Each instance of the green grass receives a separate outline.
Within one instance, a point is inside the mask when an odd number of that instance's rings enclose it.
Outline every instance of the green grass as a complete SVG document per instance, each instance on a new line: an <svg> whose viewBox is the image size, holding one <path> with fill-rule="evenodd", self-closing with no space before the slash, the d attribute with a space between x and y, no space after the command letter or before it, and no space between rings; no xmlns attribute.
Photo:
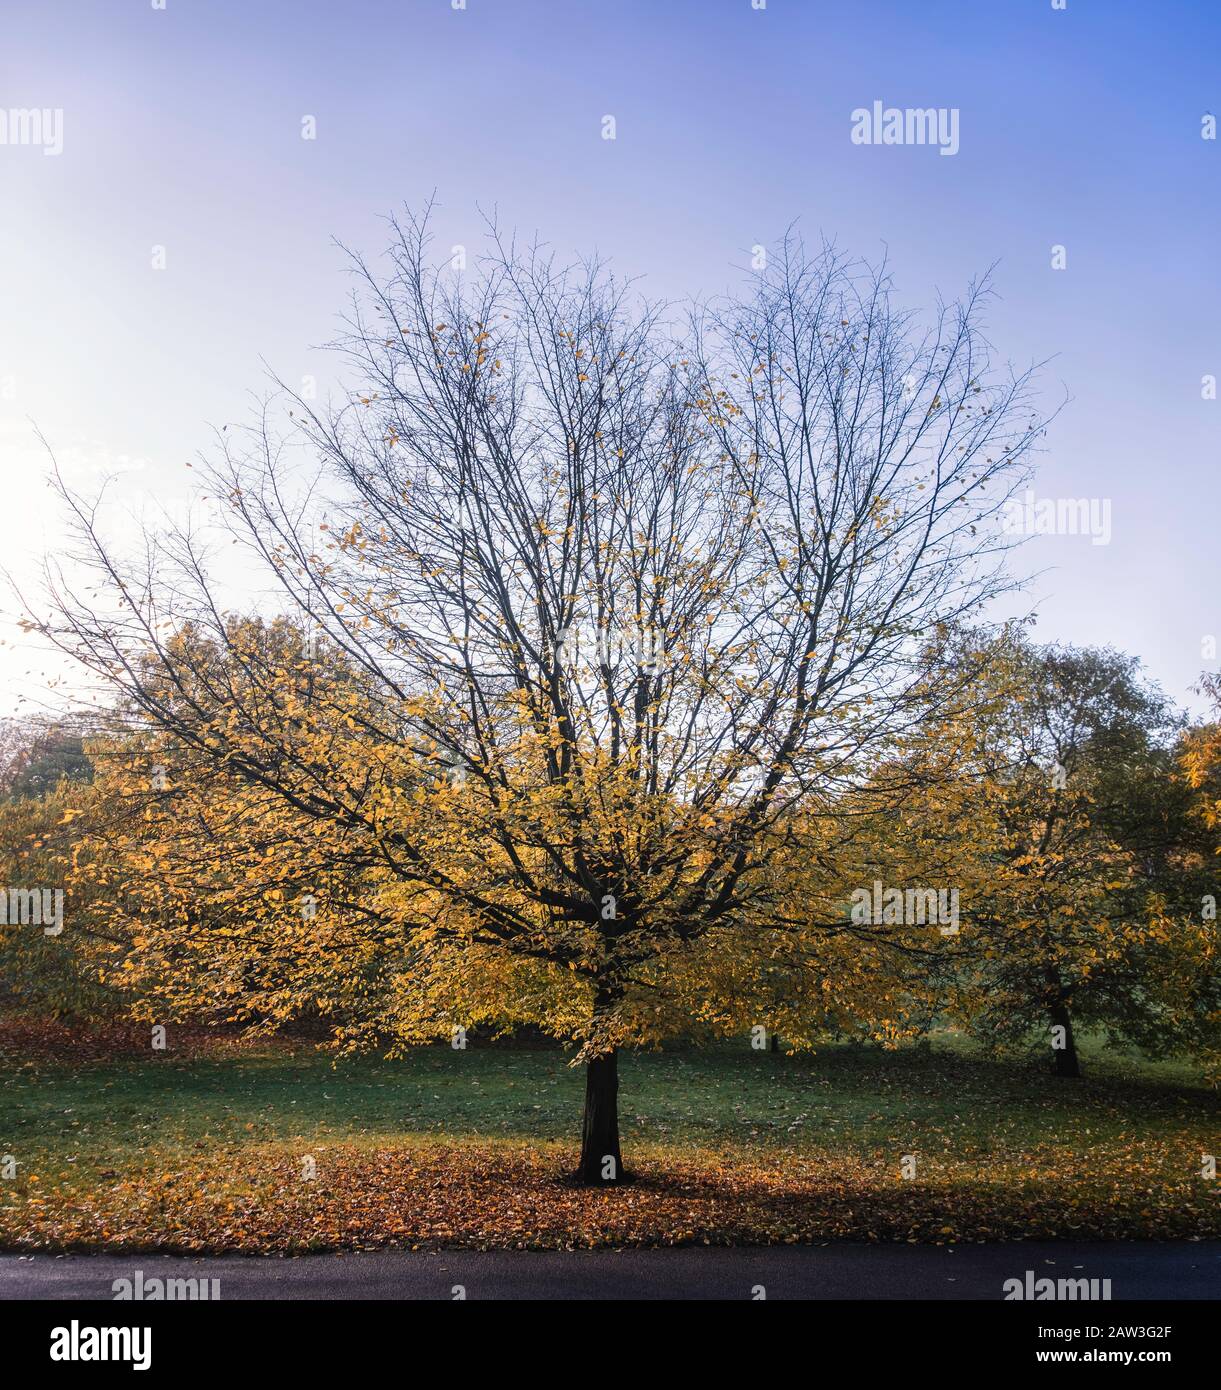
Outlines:
<svg viewBox="0 0 1221 1390"><path fill-rule="evenodd" d="M559 1050L429 1047L396 1060L332 1058L306 1047L218 1048L135 1056L98 1038L76 1047L79 1061L55 1053L80 1041L11 1037L0 1087L0 1151L19 1160L16 1180L0 1181L0 1248L279 1252L405 1245L414 1248L554 1248L693 1243L764 1243L837 1239L937 1241L1043 1238L1200 1238L1221 1235L1218 1184L1202 1176L1200 1154L1218 1152L1218 1099L1184 1063L1151 1064L1086 1044L1080 1082L990 1058L957 1036L894 1051L846 1045L795 1057L730 1046L626 1055L621 1066L620 1111L624 1158L638 1182L618 1193L577 1189L564 1181L576 1157L584 1079ZM904 1172L904 1155L916 1155L917 1173Z"/></svg>
<svg viewBox="0 0 1221 1390"><path fill-rule="evenodd" d="M9 1071L0 1087L0 1152L17 1154L28 1171L51 1167L87 1184L95 1174L136 1167L150 1158L247 1145L378 1144L408 1139L576 1141L584 1080L559 1051L429 1047L396 1062L373 1058L339 1060L311 1050L254 1052L178 1060L171 1054L80 1065L31 1063ZM1085 1154L1093 1146L1185 1127L1215 1134L1218 1100L1183 1063L1148 1064L1086 1045L1083 1081L1063 1081L1029 1068L990 1060L955 1038L888 1053L873 1047L835 1046L812 1056L775 1055L741 1046L627 1055L622 1059L620 1109L625 1147L785 1154L814 1149L861 1156L943 1148L961 1158L1068 1143Z"/></svg>

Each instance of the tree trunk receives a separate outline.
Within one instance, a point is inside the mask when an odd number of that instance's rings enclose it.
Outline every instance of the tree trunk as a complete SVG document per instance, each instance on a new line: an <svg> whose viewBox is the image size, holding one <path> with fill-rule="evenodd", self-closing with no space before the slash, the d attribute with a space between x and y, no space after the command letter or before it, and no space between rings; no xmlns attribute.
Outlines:
<svg viewBox="0 0 1221 1390"><path fill-rule="evenodd" d="M620 1149L617 1106L618 1079L617 1070L617 1051L611 1051L587 1063L581 1158L577 1178L585 1185L609 1186L624 1181L624 1175Z"/></svg>
<svg viewBox="0 0 1221 1390"><path fill-rule="evenodd" d="M779 1053L779 1041L778 1034L773 1030L770 1036L770 1051L773 1053Z"/></svg>
<svg viewBox="0 0 1221 1390"><path fill-rule="evenodd" d="M1052 1025L1064 1028L1064 1048L1054 1049L1055 1065L1056 1076L1071 1078L1079 1078L1081 1074L1070 1014L1066 1003L1058 1002L1051 1007Z"/></svg>

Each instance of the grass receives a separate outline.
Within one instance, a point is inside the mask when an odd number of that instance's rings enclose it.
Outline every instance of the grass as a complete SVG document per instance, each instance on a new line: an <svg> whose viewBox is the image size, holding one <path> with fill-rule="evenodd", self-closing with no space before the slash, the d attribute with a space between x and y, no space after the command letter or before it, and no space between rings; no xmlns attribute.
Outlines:
<svg viewBox="0 0 1221 1390"><path fill-rule="evenodd" d="M625 1160L642 1181L621 1193L576 1193L557 1180L575 1159L583 1080L558 1051L431 1047L394 1062L368 1058L338 1061L307 1048L105 1056L81 1062L8 1050L0 1100L0 1152L19 1159L18 1178L0 1184L0 1244L10 1248L304 1249L386 1244L539 1245L855 1238L938 1240L1068 1234L1205 1237L1221 1233L1215 1183L1201 1177L1201 1154L1217 1152L1218 1100L1183 1063L1149 1064L1086 1045L1083 1081L1066 1082L1029 1068L989 1059L959 1039L944 1037L933 1046L888 1051L847 1045L793 1058L733 1046L632 1055L622 1059L620 1108ZM899 1174L905 1154L916 1155L916 1179ZM319 1178L302 1178L307 1153Z"/></svg>

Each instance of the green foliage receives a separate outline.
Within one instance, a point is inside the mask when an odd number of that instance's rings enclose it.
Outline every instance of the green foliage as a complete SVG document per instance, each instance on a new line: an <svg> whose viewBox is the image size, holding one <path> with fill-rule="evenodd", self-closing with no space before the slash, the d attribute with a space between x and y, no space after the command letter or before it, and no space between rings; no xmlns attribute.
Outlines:
<svg viewBox="0 0 1221 1390"><path fill-rule="evenodd" d="M93 766L86 752L82 735L68 724L52 723L44 726L23 729L18 726L6 731L8 757L0 781L0 789L13 799L42 797L54 792L63 783L88 784L93 778Z"/></svg>

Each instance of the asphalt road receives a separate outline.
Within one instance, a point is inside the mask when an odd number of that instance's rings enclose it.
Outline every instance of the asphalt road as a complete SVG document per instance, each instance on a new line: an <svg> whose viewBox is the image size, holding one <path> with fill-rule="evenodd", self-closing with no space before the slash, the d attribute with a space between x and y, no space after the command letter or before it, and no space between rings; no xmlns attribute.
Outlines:
<svg viewBox="0 0 1221 1390"><path fill-rule="evenodd" d="M752 1299L761 1285L768 1299L1001 1299L1005 1279L1033 1277L1111 1279L1111 1300L1221 1298L1221 1241L1152 1243L1050 1242L939 1247L842 1244L761 1248L688 1248L607 1252L445 1252L440 1254L391 1251L286 1258L233 1256L202 1258L148 1255L0 1255L0 1299L111 1299L114 1279L167 1278L218 1279L223 1300L453 1299L460 1285L468 1299Z"/></svg>

